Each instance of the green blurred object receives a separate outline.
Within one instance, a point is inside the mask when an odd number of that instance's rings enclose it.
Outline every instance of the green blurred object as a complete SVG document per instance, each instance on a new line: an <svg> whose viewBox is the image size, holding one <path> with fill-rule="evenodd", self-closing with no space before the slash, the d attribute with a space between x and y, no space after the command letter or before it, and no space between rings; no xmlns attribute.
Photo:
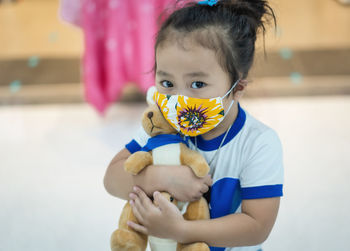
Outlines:
<svg viewBox="0 0 350 251"><path fill-rule="evenodd" d="M293 57L293 53L291 49L287 48L284 48L280 49L280 54L281 58L285 60L289 60Z"/></svg>
<svg viewBox="0 0 350 251"><path fill-rule="evenodd" d="M21 81L17 80L16 80L10 83L10 90L12 93L16 93L17 92L21 89L22 83Z"/></svg>
<svg viewBox="0 0 350 251"><path fill-rule="evenodd" d="M291 80L293 84L301 84L303 80L303 79L302 75L298 72L292 72L290 75L290 80Z"/></svg>
<svg viewBox="0 0 350 251"><path fill-rule="evenodd" d="M38 56L33 56L29 58L28 61L28 67L29 67L33 68L38 66L39 62L40 61Z"/></svg>

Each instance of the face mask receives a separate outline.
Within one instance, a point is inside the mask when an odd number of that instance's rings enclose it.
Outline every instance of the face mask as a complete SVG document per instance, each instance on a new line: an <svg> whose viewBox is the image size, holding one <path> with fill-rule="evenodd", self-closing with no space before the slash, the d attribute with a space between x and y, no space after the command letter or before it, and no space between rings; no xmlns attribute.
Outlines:
<svg viewBox="0 0 350 251"><path fill-rule="evenodd" d="M238 80L223 97L219 97L207 99L202 99L189 97L182 95L170 95L162 94L156 91L153 94L152 98L159 107L165 119L179 132L187 136L196 136L207 132L215 128L224 118L231 108L234 102L234 99L225 113L222 100L233 90L240 80Z"/></svg>

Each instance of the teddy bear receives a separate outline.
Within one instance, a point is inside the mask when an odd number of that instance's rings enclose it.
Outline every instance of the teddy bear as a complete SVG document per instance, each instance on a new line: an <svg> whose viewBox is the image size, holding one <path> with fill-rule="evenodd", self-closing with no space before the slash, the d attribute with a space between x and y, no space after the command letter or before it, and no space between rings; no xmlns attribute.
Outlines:
<svg viewBox="0 0 350 251"><path fill-rule="evenodd" d="M188 148L185 142L177 132L166 120L156 104L148 102L149 104L142 117L142 125L145 131L150 137L146 145L141 150L131 154L124 164L125 171L130 173L136 175L149 165L185 165L191 168L194 173L197 177L203 177L209 173L209 167L203 156L199 153ZM148 240L148 236L135 231L127 225L127 221L131 221L138 222L132 211L131 205L127 202L122 211L119 221L119 228L111 235L111 251L142 251L146 250ZM210 219L208 204L204 197L194 202L184 202L178 201L170 194L164 191L160 191L162 195L178 207L186 220ZM189 251L208 251L210 250L207 244L203 242L185 244L177 243L172 240L160 239L149 235L150 244L152 251L184 250Z"/></svg>

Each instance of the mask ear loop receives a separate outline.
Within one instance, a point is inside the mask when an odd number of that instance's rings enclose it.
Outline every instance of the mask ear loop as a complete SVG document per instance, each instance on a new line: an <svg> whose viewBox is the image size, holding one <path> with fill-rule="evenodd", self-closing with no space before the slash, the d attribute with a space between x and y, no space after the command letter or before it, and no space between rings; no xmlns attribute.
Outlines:
<svg viewBox="0 0 350 251"><path fill-rule="evenodd" d="M238 79L230 89L222 98L223 99L233 90L240 81L242 79ZM226 112L225 111L225 116L227 115L230 110L233 104L234 104L234 100L232 100L230 105Z"/></svg>
<svg viewBox="0 0 350 251"><path fill-rule="evenodd" d="M224 113L224 117L226 117L226 116L229 112L233 104L234 104L234 100L232 100L230 105L226 112Z"/></svg>
<svg viewBox="0 0 350 251"><path fill-rule="evenodd" d="M230 93L237 85L241 80L242 79L238 79L234 84L222 98L223 100L227 95L231 94Z"/></svg>

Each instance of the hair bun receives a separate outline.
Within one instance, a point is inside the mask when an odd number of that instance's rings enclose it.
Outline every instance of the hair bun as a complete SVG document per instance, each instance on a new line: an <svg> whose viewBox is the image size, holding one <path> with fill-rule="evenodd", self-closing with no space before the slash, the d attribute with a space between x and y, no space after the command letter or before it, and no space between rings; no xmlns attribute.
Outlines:
<svg viewBox="0 0 350 251"><path fill-rule="evenodd" d="M276 20L274 12L270 6L269 5L267 0L221 0L221 4L226 7L227 7L232 10L235 14L239 15L243 15L248 17L254 20L255 22L256 29L261 28L265 31L264 22L268 22L272 19L273 20L275 25L276 25Z"/></svg>

